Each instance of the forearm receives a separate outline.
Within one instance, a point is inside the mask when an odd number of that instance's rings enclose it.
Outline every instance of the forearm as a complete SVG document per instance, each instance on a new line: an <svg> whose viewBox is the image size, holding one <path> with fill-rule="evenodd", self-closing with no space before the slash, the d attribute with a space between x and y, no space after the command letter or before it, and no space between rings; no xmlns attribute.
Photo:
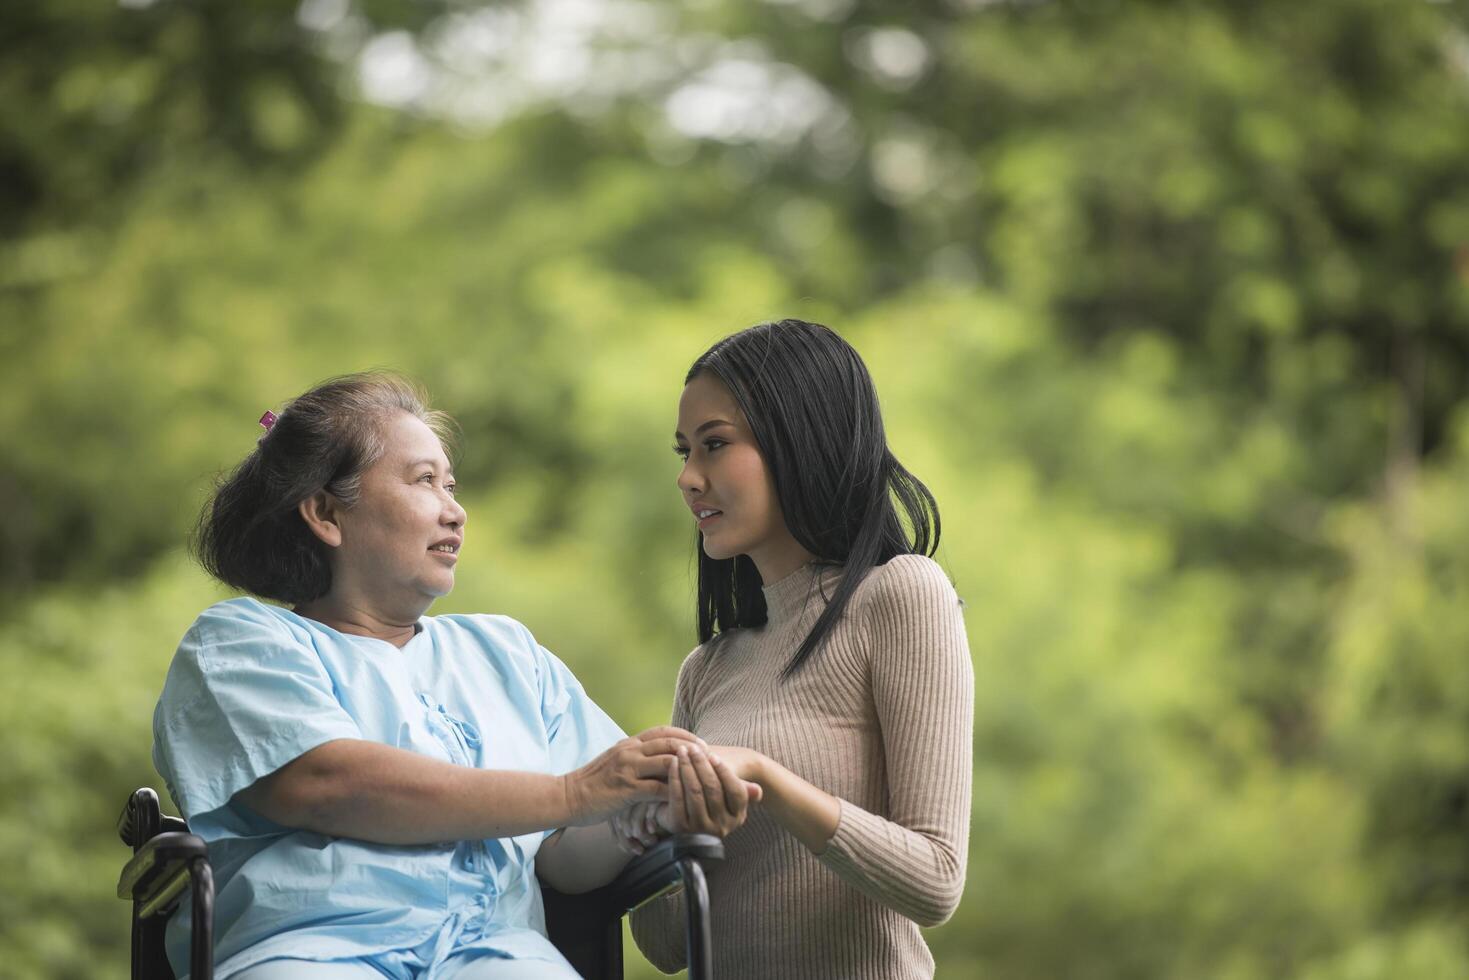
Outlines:
<svg viewBox="0 0 1469 980"><path fill-rule="evenodd" d="M536 859L537 874L543 881L562 893L570 894L588 891L610 882L627 864L630 856L619 849L610 823L604 822L590 826L566 828L542 845Z"/></svg>
<svg viewBox="0 0 1469 980"><path fill-rule="evenodd" d="M819 859L846 882L877 901L927 928L943 923L953 913L961 897L965 880L966 842L962 829L931 827L916 828L845 802L842 806L838 830Z"/></svg>
<svg viewBox="0 0 1469 980"><path fill-rule="evenodd" d="M564 777L529 772L481 770L451 764L378 743L345 739L320 745L238 794L245 804L281 825L386 844L423 844L447 841L508 837L565 825L575 820Z"/></svg>
<svg viewBox="0 0 1469 980"><path fill-rule="evenodd" d="M913 817L911 825L867 811L821 790L768 757L756 754L751 766L752 778L762 786L765 808L776 821L845 880L878 901L927 926L939 924L951 914L962 891L964 879L963 826L967 823L968 779L954 780L962 789L964 821L947 820L931 827L928 820Z"/></svg>
<svg viewBox="0 0 1469 980"><path fill-rule="evenodd" d="M821 854L837 830L841 811L840 801L768 757L758 754L751 779L761 786L763 794L762 804L773 818L814 854Z"/></svg>

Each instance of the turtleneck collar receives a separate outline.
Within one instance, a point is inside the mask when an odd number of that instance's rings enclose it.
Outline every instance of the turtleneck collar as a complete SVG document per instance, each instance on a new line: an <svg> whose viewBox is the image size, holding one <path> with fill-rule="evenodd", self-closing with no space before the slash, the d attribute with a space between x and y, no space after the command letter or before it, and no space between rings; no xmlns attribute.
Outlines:
<svg viewBox="0 0 1469 980"><path fill-rule="evenodd" d="M825 597L829 598L844 569L843 565L819 562L810 562L762 589L767 607L767 624L773 626L798 618L808 605L818 609L825 606Z"/></svg>

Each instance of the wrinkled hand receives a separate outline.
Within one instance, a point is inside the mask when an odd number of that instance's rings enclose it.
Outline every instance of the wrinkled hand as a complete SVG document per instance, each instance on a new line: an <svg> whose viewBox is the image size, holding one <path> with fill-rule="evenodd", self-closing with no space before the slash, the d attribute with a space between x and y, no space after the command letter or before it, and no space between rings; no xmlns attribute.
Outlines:
<svg viewBox="0 0 1469 980"><path fill-rule="evenodd" d="M681 747L703 750L705 744L690 732L671 726L661 726L620 741L586 765L561 777L570 817L569 825L589 825L608 819L631 803L642 800L656 800L666 797L668 768L677 761L676 751Z"/></svg>
<svg viewBox="0 0 1469 980"><path fill-rule="evenodd" d="M723 756L707 752L702 746L682 744L676 748L677 757L667 763L667 814L669 830L679 833L705 833L723 837L742 825L746 818L749 804L759 802L763 792L760 785L742 778Z"/></svg>
<svg viewBox="0 0 1469 980"><path fill-rule="evenodd" d="M635 856L643 853L660 838L670 833L669 805L666 799L652 801L642 801L625 808L613 817L611 823L618 847L625 852Z"/></svg>

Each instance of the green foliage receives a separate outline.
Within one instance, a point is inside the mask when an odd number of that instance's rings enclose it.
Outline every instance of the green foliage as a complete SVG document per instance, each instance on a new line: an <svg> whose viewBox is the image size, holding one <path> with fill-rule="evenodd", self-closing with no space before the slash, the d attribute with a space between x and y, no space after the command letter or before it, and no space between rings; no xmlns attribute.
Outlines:
<svg viewBox="0 0 1469 980"><path fill-rule="evenodd" d="M115 834L115 823L129 792L142 784L162 785L149 762L151 713L172 650L158 638L182 634L198 609L223 595L181 560L160 561L147 577L99 588L61 589L35 601L0 627L0 669L9 679L0 697L11 745L6 766L0 770L0 797L7 805L0 827L0 854L5 854L4 888L0 903L0 977L126 977L129 915L113 891L126 851Z"/></svg>
<svg viewBox="0 0 1469 980"><path fill-rule="evenodd" d="M835 118L792 140L676 138L647 100L544 106L482 133L342 99L337 64L364 41L301 27L287 5L159 2L141 9L53 5L4 12L0 94L35 124L0 123L0 170L21 175L0 197L0 664L12 761L0 771L0 977L123 977L127 910L111 893L123 852L110 827L128 789L151 782L149 718L174 643L216 591L187 561L183 543L213 477L249 451L258 414L327 375L382 365L420 376L466 432L460 477L470 517L458 588L438 611L503 611L526 622L628 729L665 721L676 667L693 641L691 533L675 495L671 431L683 369L713 339L757 320L794 314L833 323L862 350L877 378L895 451L941 501L944 562L964 599L977 676L976 778L968 892L953 922L930 933L941 976L1363 980L1469 975L1469 677L1461 654L1469 637L1469 415L1469 216L1464 17L1458 5L1344 0L1298 4L707 4L658 7L673 31L743 37L827 87ZM433 32L450 6L368 4L348 24ZM881 42L923 58L884 62Z"/></svg>

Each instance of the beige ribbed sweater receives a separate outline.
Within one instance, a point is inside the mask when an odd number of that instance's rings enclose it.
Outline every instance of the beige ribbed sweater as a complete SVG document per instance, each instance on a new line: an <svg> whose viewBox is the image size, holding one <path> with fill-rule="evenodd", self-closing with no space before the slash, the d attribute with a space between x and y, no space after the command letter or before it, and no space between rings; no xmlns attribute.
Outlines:
<svg viewBox="0 0 1469 980"><path fill-rule="evenodd" d="M790 980L931 978L935 965L918 927L938 924L954 912L964 885L972 771L973 675L959 602L940 566L925 557L905 554L869 572L824 646L790 680L779 675L818 616L841 573L840 567L809 565L764 589L769 619L764 627L734 631L722 643L693 650L679 673L672 721L710 742L755 748L842 801L837 832L820 856L814 855L758 807L726 841L726 858L709 869L714 967L717 980ZM683 896L675 893L634 912L631 926L638 945L654 964L667 973L684 968Z"/></svg>

